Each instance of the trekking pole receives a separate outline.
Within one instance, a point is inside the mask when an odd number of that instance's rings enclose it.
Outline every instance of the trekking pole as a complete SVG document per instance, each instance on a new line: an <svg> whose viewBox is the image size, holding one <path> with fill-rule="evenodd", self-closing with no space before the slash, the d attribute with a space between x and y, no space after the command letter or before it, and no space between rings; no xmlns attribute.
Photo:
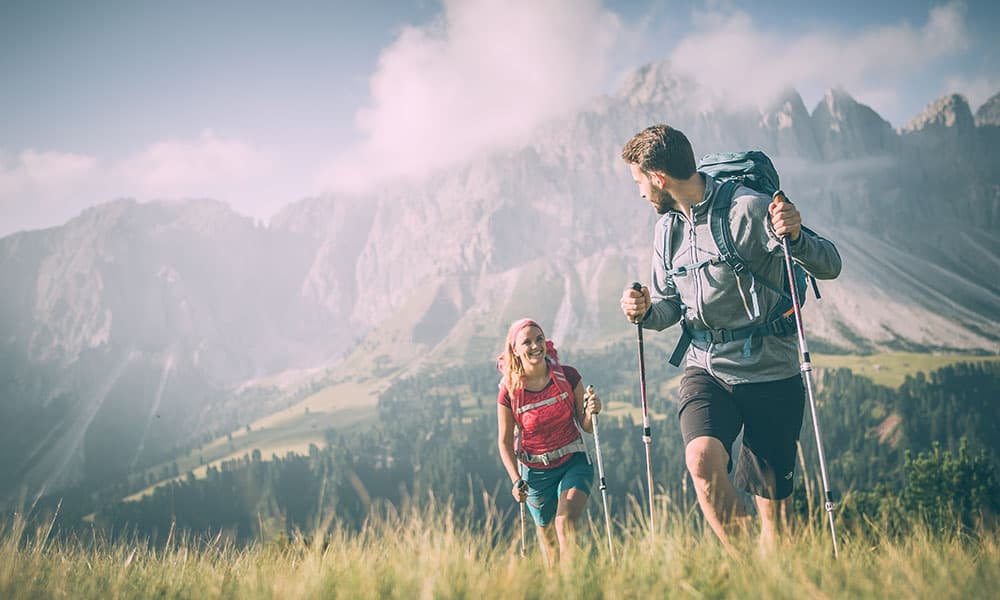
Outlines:
<svg viewBox="0 0 1000 600"><path fill-rule="evenodd" d="M526 532L525 503L520 501L519 500L520 524L520 554L523 558L526 554ZM521 439L521 432L519 426L515 432L515 439L514 443L515 449L515 455L518 455L520 451ZM521 489L527 485L522 478L518 487Z"/></svg>
<svg viewBox="0 0 1000 600"><path fill-rule="evenodd" d="M591 419L593 426L593 432L595 443L595 450L597 461L604 513L609 550L612 562L614 562L614 558L611 531L606 482L601 451L598 424L598 414L592 414ZM587 388L587 396L592 396L594 392L594 387L590 384Z"/></svg>
<svg viewBox="0 0 1000 600"><path fill-rule="evenodd" d="M526 535L525 512L525 502L519 502L520 512L520 553L521 557L524 557L526 553Z"/></svg>
<svg viewBox="0 0 1000 600"><path fill-rule="evenodd" d="M825 508L827 512L835 559L839 557L839 553L834 521L834 495L829 485L825 459L812 384L811 371L811 361L805 336L801 314L801 308L791 256L788 236L784 235L781 240L788 280L791 294L801 360L800 368L803 374L812 417L825 499ZM774 193L774 197L780 195L785 198L784 193L780 191Z"/></svg>
<svg viewBox="0 0 1000 600"><path fill-rule="evenodd" d="M645 447L650 523L650 534L654 536L654 503L653 496L654 492L651 462L651 429L649 421L646 391L644 359L643 330L641 321L636 323L637 328L638 356L640 380L640 389L642 409L643 431L642 441ZM639 282L634 282L631 288L637 291L641 291L642 287Z"/></svg>

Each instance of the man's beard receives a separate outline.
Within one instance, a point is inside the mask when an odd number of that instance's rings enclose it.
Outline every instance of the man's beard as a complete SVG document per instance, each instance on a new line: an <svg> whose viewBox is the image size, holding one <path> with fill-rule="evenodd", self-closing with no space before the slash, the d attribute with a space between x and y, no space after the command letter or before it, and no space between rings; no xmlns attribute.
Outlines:
<svg viewBox="0 0 1000 600"><path fill-rule="evenodd" d="M675 202L672 196L666 191L653 188L649 191L653 195L652 202L656 210L657 214L662 215L666 214L671 209L675 207Z"/></svg>

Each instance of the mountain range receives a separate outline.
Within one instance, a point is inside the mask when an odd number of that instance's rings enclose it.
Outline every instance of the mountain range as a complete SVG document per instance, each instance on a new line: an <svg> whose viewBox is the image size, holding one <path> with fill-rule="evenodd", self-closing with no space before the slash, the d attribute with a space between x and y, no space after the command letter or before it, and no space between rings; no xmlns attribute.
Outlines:
<svg viewBox="0 0 1000 600"><path fill-rule="evenodd" d="M649 124L666 122L686 132L698 154L758 147L771 155L806 224L836 242L845 262L842 277L822 285L823 300L805 305L810 342L827 351L862 352L890 349L998 353L1000 338L1000 93L973 113L962 95L943 96L898 130L844 90L830 89L810 112L795 90L786 90L765 108L704 107L695 83L676 75L665 61L640 68L615 93L539 128L530 143L483 156L414 184L389 184L365 197L321 196L288 205L263 226L209 199L170 203L119 200L93 207L60 227L12 234L0 240L0 399L0 493L10 498L20 489L55 489L82 481L111 483L130 470L157 463L181 447L276 409L271 395L251 401L236 392L284 370L327 366L343 377L398 373L419 364L453 365L494 355L509 321L528 314L547 324L548 335L569 348L595 347L631 335L617 305L621 289L632 280L648 281L650 243L656 215L638 195L619 154L624 141Z"/></svg>

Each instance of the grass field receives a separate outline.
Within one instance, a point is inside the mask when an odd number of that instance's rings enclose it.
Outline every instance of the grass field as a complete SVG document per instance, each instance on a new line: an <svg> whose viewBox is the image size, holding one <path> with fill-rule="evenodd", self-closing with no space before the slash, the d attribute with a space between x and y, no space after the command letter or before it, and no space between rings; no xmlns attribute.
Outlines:
<svg viewBox="0 0 1000 600"><path fill-rule="evenodd" d="M880 385L895 388L902 384L907 375L914 375L918 372L930 373L940 368L962 362L1000 362L1000 356L977 356L953 354L907 353L884 353L872 355L840 355L812 354L812 363L815 368L848 368L856 375L867 377Z"/></svg>
<svg viewBox="0 0 1000 600"><path fill-rule="evenodd" d="M995 533L932 531L916 523L911 534L889 537L873 526L861 531L840 531L840 558L833 558L829 535L818 513L813 523L800 523L778 548L765 555L750 538L738 546L738 556L729 556L713 538L705 534L691 512L663 510L657 515L658 533L651 538L637 518L615 524L613 556L604 544L602 521L583 520L579 549L573 559L547 573L535 542L529 538L527 556L519 557L516 518L489 513L486 521L472 524L450 510L441 508L373 518L360 534L349 534L332 526L311 534L238 548L220 537L194 538L173 533L164 545L154 547L143 541L111 543L96 537L66 540L49 534L45 525L30 530L19 516L0 524L0 597L11 599L46 598L566 598L973 598L994 597L1000 578L1000 550ZM601 519L593 499L590 504L591 519Z"/></svg>
<svg viewBox="0 0 1000 600"><path fill-rule="evenodd" d="M371 380L359 383L349 379L326 387L285 409L251 423L249 427L236 430L176 459L179 475L158 481L154 484L125 498L130 501L139 499L171 481L183 479L190 471L198 478L203 478L208 468L249 454L260 449L263 460L270 460L273 455L282 457L289 453L307 454L310 443L322 446L325 442L325 432L329 429L340 430L367 426L375 421L375 408L379 392L388 384ZM158 465L148 471L157 474L162 472L164 465Z"/></svg>

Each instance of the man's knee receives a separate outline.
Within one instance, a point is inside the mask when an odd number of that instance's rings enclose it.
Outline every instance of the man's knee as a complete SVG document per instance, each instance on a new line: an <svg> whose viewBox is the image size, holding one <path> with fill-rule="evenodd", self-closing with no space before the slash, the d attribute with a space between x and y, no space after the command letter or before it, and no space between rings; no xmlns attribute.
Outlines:
<svg viewBox="0 0 1000 600"><path fill-rule="evenodd" d="M719 477L726 476L729 455L721 441L713 437L703 436L692 440L687 444L685 454L687 468L693 479L711 482Z"/></svg>

